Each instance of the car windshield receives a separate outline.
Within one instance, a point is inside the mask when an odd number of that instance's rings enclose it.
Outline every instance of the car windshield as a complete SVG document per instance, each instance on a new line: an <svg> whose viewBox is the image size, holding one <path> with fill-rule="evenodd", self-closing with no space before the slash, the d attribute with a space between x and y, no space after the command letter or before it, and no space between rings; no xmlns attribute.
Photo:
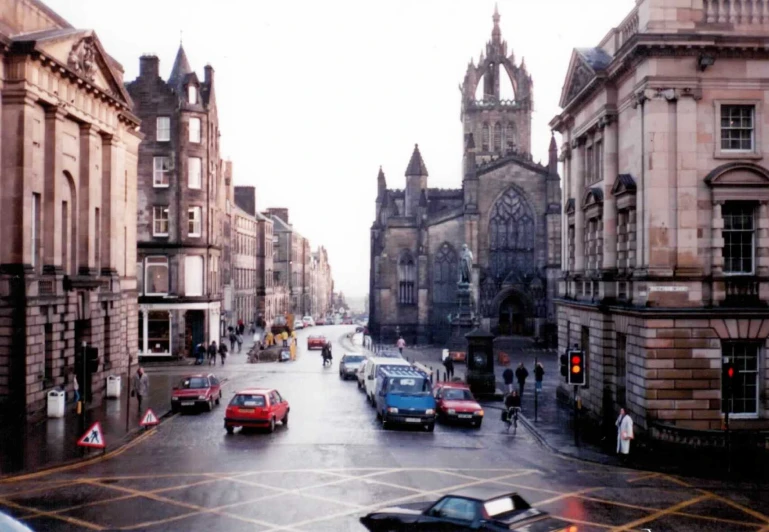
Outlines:
<svg viewBox="0 0 769 532"><path fill-rule="evenodd" d="M179 389L204 389L209 387L208 380L206 377L192 377L190 378L186 378L181 381L179 385Z"/></svg>
<svg viewBox="0 0 769 532"><path fill-rule="evenodd" d="M410 377L406 378L400 377L395 377L389 379L388 392L404 395L424 395L430 393L430 384L428 380L420 377Z"/></svg>
<svg viewBox="0 0 769 532"><path fill-rule="evenodd" d="M360 363L364 360L364 356L360 355L346 355L344 358L344 362L347 363Z"/></svg>
<svg viewBox="0 0 769 532"><path fill-rule="evenodd" d="M266 405L265 397L263 395L239 394L232 399L230 406L251 407L262 407Z"/></svg>
<svg viewBox="0 0 769 532"><path fill-rule="evenodd" d="M474 400L473 396L469 390L463 389L447 388L443 390L442 395L443 399L448 400Z"/></svg>

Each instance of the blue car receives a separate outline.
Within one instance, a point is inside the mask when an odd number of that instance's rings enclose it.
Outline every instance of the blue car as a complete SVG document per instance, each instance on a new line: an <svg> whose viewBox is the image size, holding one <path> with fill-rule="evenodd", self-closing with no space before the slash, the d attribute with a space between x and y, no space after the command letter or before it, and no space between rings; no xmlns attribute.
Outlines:
<svg viewBox="0 0 769 532"><path fill-rule="evenodd" d="M381 367L377 374L375 401L377 416L381 421L384 429L396 424L420 426L431 433L434 429L436 416L436 403L432 393L432 387L429 377L422 372L412 367L406 366Z"/></svg>

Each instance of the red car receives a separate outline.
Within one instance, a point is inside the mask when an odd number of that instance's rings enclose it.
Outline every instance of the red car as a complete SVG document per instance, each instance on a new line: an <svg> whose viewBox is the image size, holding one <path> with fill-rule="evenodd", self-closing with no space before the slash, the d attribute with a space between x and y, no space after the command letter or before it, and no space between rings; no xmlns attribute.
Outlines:
<svg viewBox="0 0 769 532"><path fill-rule="evenodd" d="M227 407L224 422L224 426L228 434L233 434L235 427L254 428L268 428L269 432L274 432L276 424L279 421L287 427L290 409L288 402L274 389L251 388L237 392Z"/></svg>
<svg viewBox="0 0 769 532"><path fill-rule="evenodd" d="M482 408L474 398L468 386L462 383L446 382L444 383L438 383L434 389L434 393L436 401L438 419L443 422L462 422L471 424L474 428L480 428L483 420L484 412Z"/></svg>
<svg viewBox="0 0 769 532"><path fill-rule="evenodd" d="M324 345L326 345L327 341L325 336L319 335L308 336L307 345L307 350L318 349L322 349Z"/></svg>
<svg viewBox="0 0 769 532"><path fill-rule="evenodd" d="M318 326L325 325L326 323L325 318L321 318L323 317L319 318L315 321L315 325Z"/></svg>
<svg viewBox="0 0 769 532"><path fill-rule="evenodd" d="M173 412L177 412L186 407L202 407L209 412L213 409L214 404L219 404L222 397L221 384L218 378L212 374L198 374L184 377L173 389L171 403Z"/></svg>

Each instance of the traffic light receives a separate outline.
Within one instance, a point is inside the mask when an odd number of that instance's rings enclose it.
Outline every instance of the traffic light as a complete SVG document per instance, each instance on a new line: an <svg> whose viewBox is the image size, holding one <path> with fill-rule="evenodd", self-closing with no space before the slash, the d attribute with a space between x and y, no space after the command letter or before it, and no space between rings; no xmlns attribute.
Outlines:
<svg viewBox="0 0 769 532"><path fill-rule="evenodd" d="M568 372L569 364L568 359L569 357L565 354L561 354L560 357L560 372L563 377L568 377L569 371Z"/></svg>
<svg viewBox="0 0 769 532"><path fill-rule="evenodd" d="M736 371L733 363L728 361L723 364L722 374L722 378L724 394L725 398L730 398L734 387L734 383L736 375Z"/></svg>
<svg viewBox="0 0 769 532"><path fill-rule="evenodd" d="M586 379L585 356L583 351L577 351L575 350L568 353L569 362L568 379L568 383L572 385L584 385Z"/></svg>
<svg viewBox="0 0 769 532"><path fill-rule="evenodd" d="M99 360L98 349L93 347L86 347L85 350L86 360L87 364L87 368L90 373L97 373L99 365Z"/></svg>

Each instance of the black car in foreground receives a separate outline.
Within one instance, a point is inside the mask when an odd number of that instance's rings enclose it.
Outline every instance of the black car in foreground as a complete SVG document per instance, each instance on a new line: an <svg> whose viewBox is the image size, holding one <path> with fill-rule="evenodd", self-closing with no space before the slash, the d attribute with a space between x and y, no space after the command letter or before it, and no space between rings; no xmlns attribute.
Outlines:
<svg viewBox="0 0 769 532"><path fill-rule="evenodd" d="M471 531L492 532L507 531L530 532L577 532L577 527L561 519L552 517L546 512L534 509L515 492L504 492L483 488L473 488L445 496L435 502L414 503L382 509L360 518L360 522L371 532L429 531Z"/></svg>

